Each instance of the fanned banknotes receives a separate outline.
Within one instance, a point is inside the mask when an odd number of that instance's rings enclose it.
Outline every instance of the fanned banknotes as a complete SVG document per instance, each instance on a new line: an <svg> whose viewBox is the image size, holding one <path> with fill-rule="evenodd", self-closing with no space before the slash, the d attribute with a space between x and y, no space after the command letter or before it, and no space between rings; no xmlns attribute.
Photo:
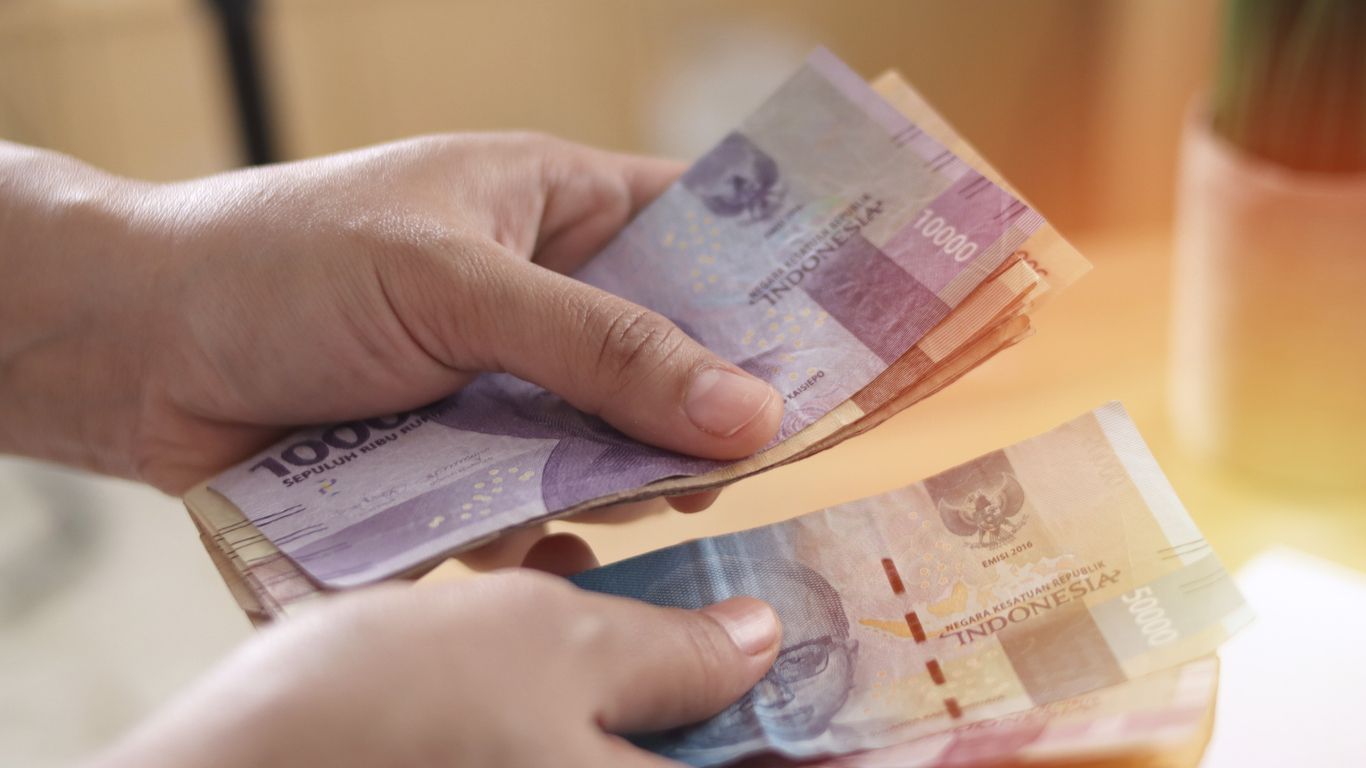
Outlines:
<svg viewBox="0 0 1366 768"><path fill-rule="evenodd" d="M868 86L829 53L819 49L766 103L692 167L575 277L659 311L715 352L774 384L786 397L781 434L758 455L734 463L702 461L641 446L534 386L507 376L484 376L451 398L412 413L305 430L190 493L185 500L234 596L256 621L282 615L336 588L422 571L427 564L519 525L630 500L715 487L834 446L937 391L1030 333L1030 311L1086 271L1088 264L894 72ZM738 703L711 720L672 732L635 736L642 745L700 767L742 759L767 767L815 757L826 767L947 765L1197 752L1207 735L1216 670L1208 654L1251 616L1119 405L1109 405L1050 432L889 494L827 509L767 527L672 547L576 576L581 587L671 605L697 607L739 593L767 598L784 619L783 649L767 677Z"/></svg>
<svg viewBox="0 0 1366 768"><path fill-rule="evenodd" d="M765 751L796 757L848 753L912 741L974 721L999 717L1133 680L1207 655L1252 617L1239 592L1187 514L1122 407L1112 403L1041 436L992 453L898 491L818 511L766 527L676 545L571 577L582 588L678 607L697 608L741 594L768 601L783 619L783 648L768 675L740 701L704 723L638 738L640 745L694 766L717 765Z"/></svg>
<svg viewBox="0 0 1366 768"><path fill-rule="evenodd" d="M683 457L636 443L539 388L505 375L484 376L455 396L418 412L303 431L188 494L187 503L242 605L259 617L277 615L323 586L346 587L416 570L510 528L627 500L714 487L832 446L937 390L1029 333L1028 308L1046 290L1064 287L1088 265L893 73L870 88L829 53L819 49L760 109L693 166L576 276L658 311L717 353L774 384L785 396L785 416L776 442L754 457L730 464Z"/></svg>

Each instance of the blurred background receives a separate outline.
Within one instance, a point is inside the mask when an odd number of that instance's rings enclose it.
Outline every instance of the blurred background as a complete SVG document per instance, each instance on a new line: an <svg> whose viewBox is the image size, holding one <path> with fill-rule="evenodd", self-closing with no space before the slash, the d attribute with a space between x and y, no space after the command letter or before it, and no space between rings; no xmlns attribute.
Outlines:
<svg viewBox="0 0 1366 768"><path fill-rule="evenodd" d="M224 0L7 0L0 4L0 134L11 140L58 149L119 173L155 179L183 178L231 168L250 159L232 67L242 37L228 33L244 15L251 19L251 56L265 133L261 145L272 160L301 158L430 131L536 129L611 148L691 156L708 146L779 82L810 47L823 43L869 77L893 66L901 70L1062 229L1153 224L1169 216L1180 115L1211 64L1216 4L1208 0L1033 0L1025 4L999 0L846 0L767 0L667 2L624 0Z"/></svg>
<svg viewBox="0 0 1366 768"><path fill-rule="evenodd" d="M588 533L605 561L691 536L742 527L888 489L1053 426L1107 399L1124 399L1202 527L1232 567L1278 542L1362 568L1363 521L1358 498L1276 491L1230 480L1180 451L1166 417L1171 235L1183 121L1193 96L1210 82L1220 7L1214 0L727 0L636 2L632 0L223 0L0 0L0 138L59 150L120 174L164 181L213 173L251 162L297 159L426 132L531 129L620 150L694 157L737 122L820 42L868 77L896 67L1096 265L1095 272L1041 315L1038 337L873 433L803 464L803 482L789 467L739 484L707 515L647 520ZM31 766L60 764L105 744L200 673L251 632L208 561L179 502L134 485L7 459L0 466L0 762Z"/></svg>

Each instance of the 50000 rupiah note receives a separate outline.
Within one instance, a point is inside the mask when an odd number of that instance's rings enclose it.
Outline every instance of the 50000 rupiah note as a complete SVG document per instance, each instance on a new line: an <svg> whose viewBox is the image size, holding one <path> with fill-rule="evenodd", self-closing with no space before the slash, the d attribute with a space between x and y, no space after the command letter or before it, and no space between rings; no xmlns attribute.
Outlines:
<svg viewBox="0 0 1366 768"><path fill-rule="evenodd" d="M987 179L995 174L958 159L940 143L956 139L934 118L937 132L921 131L906 116L933 117L922 102L898 102L898 113L829 54L819 50L780 91L632 223L579 277L662 312L712 349L772 383L788 395L783 430L770 450L731 465L684 458L635 443L538 388L507 376L486 376L453 398L417 413L306 431L229 472L186 498L199 525L268 615L312 591L295 564L322 583L339 587L391 576L520 524L617 501L722 484L835 443L876 412L877 420L925 395L1028 332L1027 300L1048 285L1038 273L1051 270L1064 284L1085 269L1085 262L1027 207Z"/></svg>
<svg viewBox="0 0 1366 768"><path fill-rule="evenodd" d="M834 507L766 527L677 545L571 577L582 588L693 609L738 595L758 596L771 604L784 621L783 647L771 671L750 693L716 717L696 725L638 739L642 745L695 766L714 765L766 750L796 757L853 752L907 741L976 720L994 718L1120 683L1204 656L1250 619L1250 612L1224 569L1184 510L1122 407L1113 403L1033 439L999 450L899 491Z"/></svg>
<svg viewBox="0 0 1366 768"><path fill-rule="evenodd" d="M1198 762L1211 736L1219 673L1219 659L1211 656L1125 682L1003 717L970 723L888 747L799 764L805 768L970 768L974 766L1084 766L1088 768L1193 768ZM793 768L796 764L780 757L764 756L742 762L745 768Z"/></svg>

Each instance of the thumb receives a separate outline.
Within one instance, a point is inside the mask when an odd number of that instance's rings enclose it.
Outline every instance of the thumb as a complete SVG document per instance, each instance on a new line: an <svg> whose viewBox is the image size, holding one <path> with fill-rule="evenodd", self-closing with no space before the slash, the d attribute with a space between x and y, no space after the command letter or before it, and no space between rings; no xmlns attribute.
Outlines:
<svg viewBox="0 0 1366 768"><path fill-rule="evenodd" d="M732 459L748 456L764 446L776 434L782 414L782 397L768 384L710 352L663 316L589 285L532 264L496 258L497 269L505 271L492 317L495 332L481 336L484 355L502 369L555 392L579 409L602 417L622 432L653 445L705 458Z"/></svg>
<svg viewBox="0 0 1366 768"><path fill-rule="evenodd" d="M612 600L610 611L622 614L603 617L611 629L596 650L597 720L606 731L617 733L632 733L662 730L703 720L723 710L759 682L774 661L780 646L781 628L776 613L764 601L741 596L695 611L665 608L628 600Z"/></svg>

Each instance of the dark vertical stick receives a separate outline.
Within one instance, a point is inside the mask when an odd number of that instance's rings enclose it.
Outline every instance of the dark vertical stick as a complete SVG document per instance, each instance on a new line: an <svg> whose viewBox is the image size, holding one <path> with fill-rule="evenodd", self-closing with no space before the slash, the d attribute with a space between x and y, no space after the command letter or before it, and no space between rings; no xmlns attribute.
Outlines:
<svg viewBox="0 0 1366 768"><path fill-rule="evenodd" d="M217 15L223 44L232 79L243 151L248 164L257 165L273 162L275 157L269 111L266 102L263 74L258 53L255 0L208 0Z"/></svg>

